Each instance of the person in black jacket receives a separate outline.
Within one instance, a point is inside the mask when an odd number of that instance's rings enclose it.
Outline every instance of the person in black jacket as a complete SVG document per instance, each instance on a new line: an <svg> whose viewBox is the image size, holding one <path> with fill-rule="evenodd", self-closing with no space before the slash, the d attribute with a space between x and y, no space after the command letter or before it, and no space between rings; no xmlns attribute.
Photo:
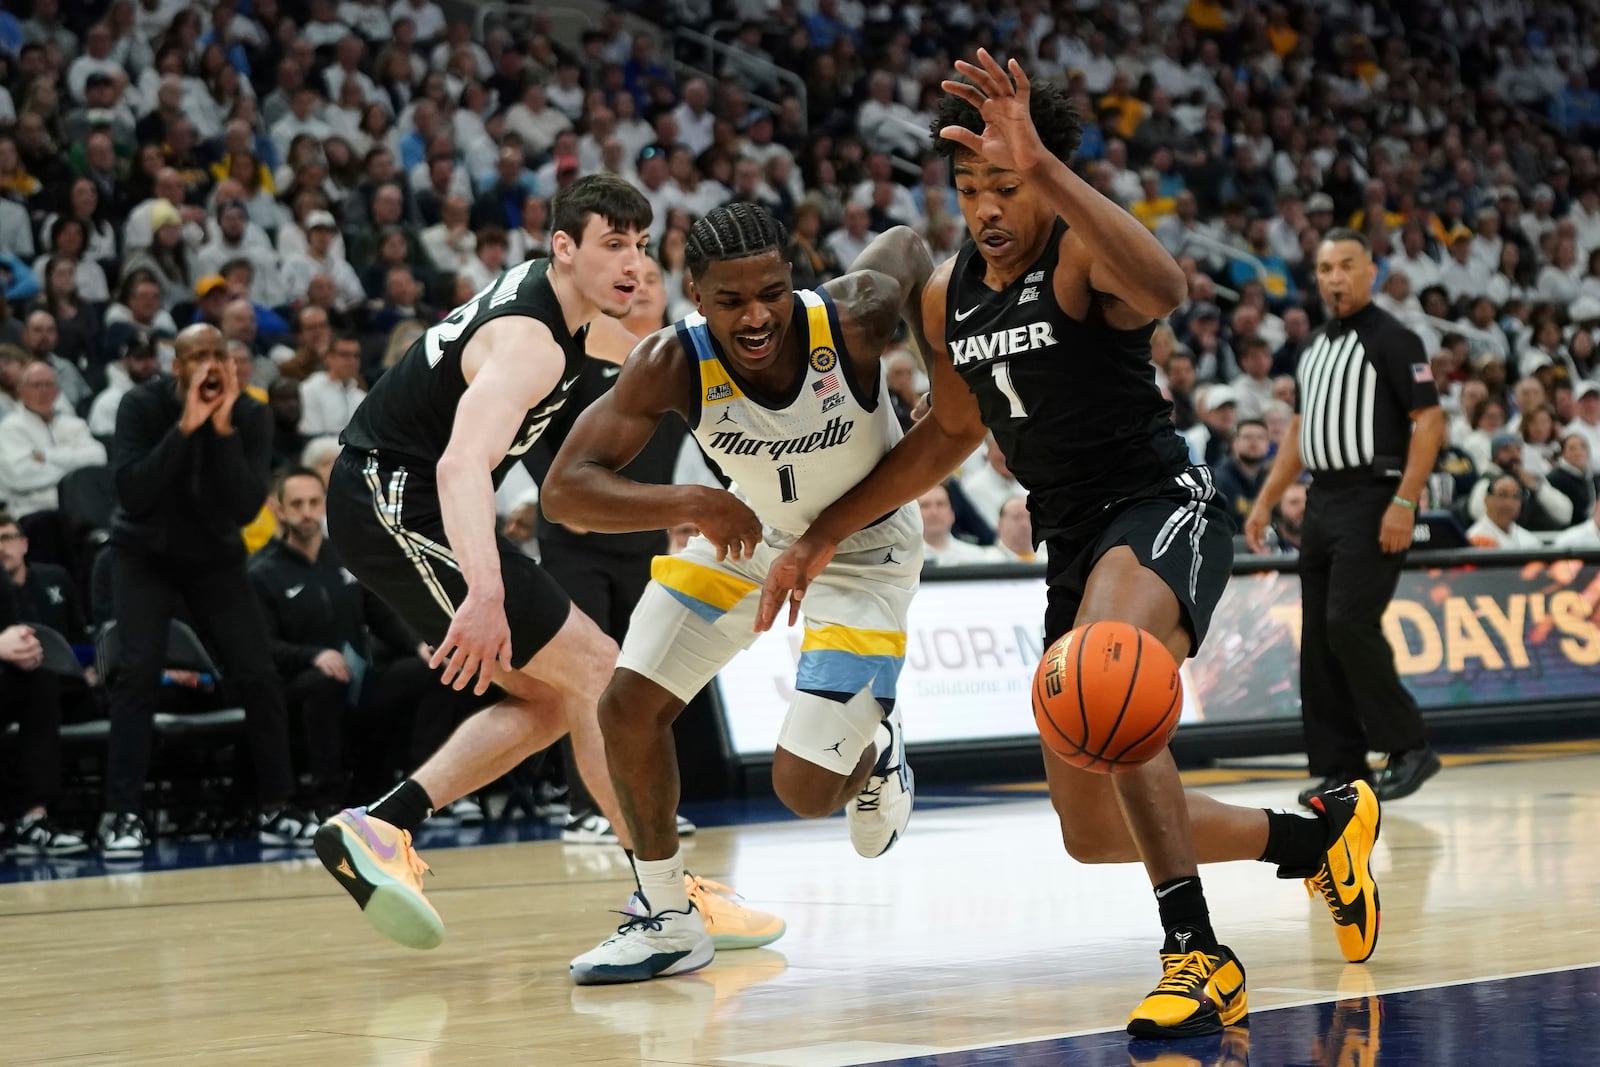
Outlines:
<svg viewBox="0 0 1600 1067"><path fill-rule="evenodd" d="M44 649L21 611L19 591L7 580L0 583L0 729L13 720L19 727L16 760L19 774L7 800L20 801L21 815L8 828L11 849L21 854L65 856L87 850L83 837L55 825L47 808L59 795L61 783L60 733L61 703L58 676L44 667ZM26 540L14 520L0 512L0 559L7 563L26 550Z"/></svg>
<svg viewBox="0 0 1600 1067"><path fill-rule="evenodd" d="M111 533L113 610L122 648L111 686L111 723L107 771L107 809L101 825L101 851L116 859L141 857L149 839L139 813L150 753L152 713L158 701L169 624L177 600L183 600L244 708L260 806L257 835L263 844L309 843L316 826L288 807L292 782L283 694L272 665L267 634L247 581L241 528L256 517L266 497L272 434L267 408L243 394L218 329L198 323L177 335L174 379L164 376L131 389L118 408L111 463L118 502Z"/></svg>
<svg viewBox="0 0 1600 1067"><path fill-rule="evenodd" d="M284 684L287 702L302 724L314 808L332 812L342 806L346 771L341 742L348 711L360 706L363 718L388 720L416 708L416 730L439 742L437 723L447 728L470 706L456 690L430 683L429 648L392 608L354 579L322 532L327 502L321 476L306 467L291 467L277 476L269 502L283 536L264 547L250 560L249 575L270 633L273 661ZM371 775L392 769L417 754L370 752L361 769ZM381 658L371 637L378 637L391 656ZM382 768L366 765L383 760Z"/></svg>

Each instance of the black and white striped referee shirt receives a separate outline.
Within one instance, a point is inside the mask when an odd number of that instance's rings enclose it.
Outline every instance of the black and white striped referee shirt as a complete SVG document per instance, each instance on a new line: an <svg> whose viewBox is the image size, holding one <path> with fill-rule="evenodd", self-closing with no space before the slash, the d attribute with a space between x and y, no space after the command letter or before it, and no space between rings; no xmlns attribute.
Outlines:
<svg viewBox="0 0 1600 1067"><path fill-rule="evenodd" d="M1377 478L1399 478L1403 472L1411 435L1411 412L1438 405L1439 400L1428 357L1418 336L1392 315L1371 303L1351 315L1330 321L1310 337L1297 366L1297 412L1301 417L1299 444L1303 464L1310 472L1370 470Z"/></svg>

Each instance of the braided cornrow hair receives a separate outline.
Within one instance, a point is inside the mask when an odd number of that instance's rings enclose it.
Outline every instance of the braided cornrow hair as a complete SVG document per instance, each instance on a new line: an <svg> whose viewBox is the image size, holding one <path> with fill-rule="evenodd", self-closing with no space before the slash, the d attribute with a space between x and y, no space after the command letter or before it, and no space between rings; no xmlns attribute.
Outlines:
<svg viewBox="0 0 1600 1067"><path fill-rule="evenodd" d="M689 233L685 250L685 266L691 276L699 277L712 261L746 258L773 251L787 257L788 237L785 227L763 206L744 202L736 202L710 211L694 223Z"/></svg>

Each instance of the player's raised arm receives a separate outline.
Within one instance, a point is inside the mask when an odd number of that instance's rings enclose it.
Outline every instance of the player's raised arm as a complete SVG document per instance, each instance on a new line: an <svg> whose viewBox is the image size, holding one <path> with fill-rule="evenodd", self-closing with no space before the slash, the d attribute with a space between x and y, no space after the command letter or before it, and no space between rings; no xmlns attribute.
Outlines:
<svg viewBox="0 0 1600 1067"><path fill-rule="evenodd" d="M828 282L823 287L839 306L850 309L851 323L862 336L850 338L852 351L880 352L894 334L896 320L904 321L914 341L915 354L926 370L928 344L923 325L921 310L924 289L935 268L924 240L908 226L895 226L874 239L853 262L848 273Z"/></svg>
<svg viewBox="0 0 1600 1067"><path fill-rule="evenodd" d="M669 528L691 522L718 547L719 555L751 556L762 535L761 525L747 506L726 491L695 485L654 485L636 482L617 473L648 443L662 417L682 410L683 399L692 395L693 388L688 361L672 330L663 330L643 341L624 365L613 389L597 401L578 419L551 466L541 491L540 504L549 520L594 532L616 533Z"/></svg>
<svg viewBox="0 0 1600 1067"><path fill-rule="evenodd" d="M1092 288L1116 298L1146 319L1164 318L1186 298L1186 283L1181 269L1149 230L1125 210L1100 194L1070 169L1065 159L1046 148L1030 114L1030 82L1014 58L1004 68L985 49L977 51L978 64L958 61L955 68L971 83L946 79L942 88L977 110L979 130L959 124L945 125L938 135L978 154L988 167L1014 171L1039 188L1070 227L1078 246L1090 257L1089 280ZM1068 275L1057 274L1058 284Z"/></svg>
<svg viewBox="0 0 1600 1067"><path fill-rule="evenodd" d="M505 317L488 322L474 334L462 359L462 371L470 381L458 404L450 439L436 467L437 489L445 532L468 590L430 664L435 667L451 658L441 681L462 687L476 672L479 676L478 693L485 692L496 661L509 668L512 660L510 633L504 611L504 587L496 545L493 472L509 451L526 414L558 386L566 359L546 325L527 317Z"/></svg>

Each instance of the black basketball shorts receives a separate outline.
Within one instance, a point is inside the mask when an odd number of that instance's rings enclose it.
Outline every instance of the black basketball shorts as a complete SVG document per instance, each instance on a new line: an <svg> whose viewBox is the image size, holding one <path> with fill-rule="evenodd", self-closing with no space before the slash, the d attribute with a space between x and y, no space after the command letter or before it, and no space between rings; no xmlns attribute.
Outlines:
<svg viewBox="0 0 1600 1067"><path fill-rule="evenodd" d="M1233 560L1234 521L1217 497L1207 467L1194 466L1178 474L1152 492L1125 499L1107 509L1100 522L1048 540L1047 582L1048 590L1044 640L1046 647L1074 628L1091 570L1108 551L1123 544L1131 548L1143 567L1159 575L1179 600L1184 625L1191 637L1191 656L1197 653L1205 637L1213 611L1227 583Z"/></svg>
<svg viewBox="0 0 1600 1067"><path fill-rule="evenodd" d="M327 494L329 535L346 569L393 608L430 644L437 646L445 635L456 610L467 594L467 586L447 541L432 471L410 469L346 448L334 463ZM571 599L545 570L505 538L497 538L507 617L513 645L513 665L520 669L561 630L571 611Z"/></svg>

